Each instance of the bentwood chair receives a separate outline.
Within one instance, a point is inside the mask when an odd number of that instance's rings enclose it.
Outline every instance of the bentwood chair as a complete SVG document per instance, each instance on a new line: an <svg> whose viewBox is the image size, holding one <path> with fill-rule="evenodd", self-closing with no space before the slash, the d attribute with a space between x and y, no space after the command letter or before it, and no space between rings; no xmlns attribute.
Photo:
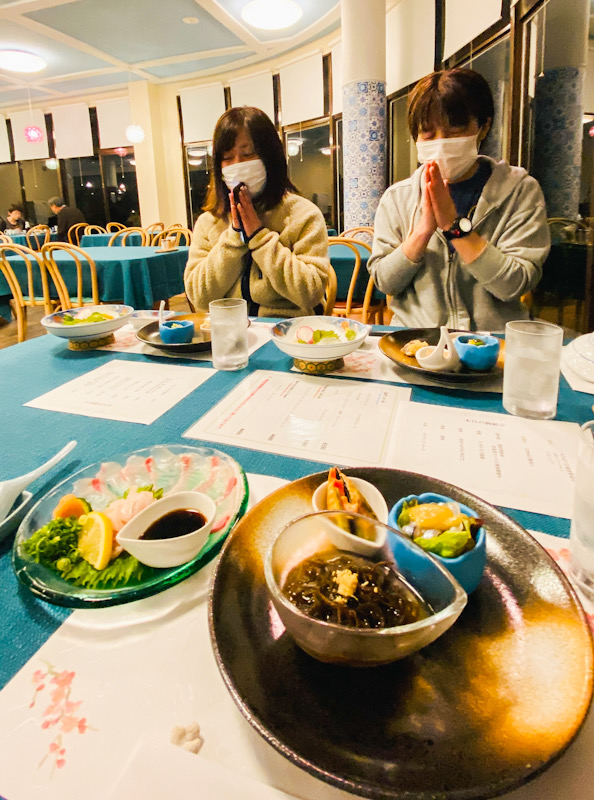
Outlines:
<svg viewBox="0 0 594 800"><path fill-rule="evenodd" d="M43 260L38 253L29 248L13 244L0 244L0 270L3 274L11 291L12 297L10 304L15 316L17 324L17 341L24 342L27 332L27 308L43 306L46 315L52 312L56 304L51 298L47 271ZM25 266L27 277L27 293L23 292L21 285L15 273L13 265L8 261L9 257L21 259ZM36 295L34 283L37 272L40 274L41 280L42 296Z"/></svg>
<svg viewBox="0 0 594 800"><path fill-rule="evenodd" d="M91 224L84 227L84 235L97 234L101 234L107 232L106 228L104 228L98 225Z"/></svg>
<svg viewBox="0 0 594 800"><path fill-rule="evenodd" d="M141 246L147 246L150 242L150 237L145 229L138 227L133 227L127 228L121 231L117 231L113 234L108 243L109 246L117 245L124 246L130 246L128 240L132 234L139 234L141 241Z"/></svg>
<svg viewBox="0 0 594 800"><path fill-rule="evenodd" d="M121 223L117 222L109 222L106 226L106 232L110 232L125 230L126 226Z"/></svg>
<svg viewBox="0 0 594 800"><path fill-rule="evenodd" d="M192 231L186 228L178 227L166 229L155 234L152 239L151 246L162 246L163 239L173 239L175 248L179 246L182 238L184 239L183 244L187 246L191 245L192 235Z"/></svg>
<svg viewBox="0 0 594 800"><path fill-rule="evenodd" d="M80 239L83 234L84 229L87 227L87 223L77 223L70 227L68 231L68 243L78 246L80 243Z"/></svg>
<svg viewBox="0 0 594 800"><path fill-rule="evenodd" d="M12 241L10 237L3 233L0 233L0 244L10 244Z"/></svg>
<svg viewBox="0 0 594 800"><path fill-rule="evenodd" d="M346 230L339 234L339 238L352 238L364 241L369 244L373 243L374 228L371 226L357 226Z"/></svg>
<svg viewBox="0 0 594 800"><path fill-rule="evenodd" d="M332 316L335 307L337 288L337 277L334 269L330 264L329 271L329 277L326 289L323 303L325 316Z"/></svg>
<svg viewBox="0 0 594 800"><path fill-rule="evenodd" d="M329 237L329 254L331 259L332 248L337 245L349 248L353 254L353 265L346 300L337 300L334 305L333 316L359 319L366 324L383 324L383 311L385 307L385 300L373 299L374 283L372 276L368 277L363 295L356 296L362 260L361 255L361 247L371 255L371 247L363 240L342 237Z"/></svg>
<svg viewBox="0 0 594 800"><path fill-rule="evenodd" d="M58 292L59 302L61 310L88 305L100 305L96 264L91 256L83 249L73 244L53 242L42 246L42 255L45 263ZM70 257L66 260L73 262L76 270L76 291L70 290L63 277L60 266L64 266L64 260L55 258L59 253L65 253ZM90 274L91 297L84 295L84 276L87 270Z"/></svg>
<svg viewBox="0 0 594 800"><path fill-rule="evenodd" d="M165 229L165 224L162 222L158 222L150 225L145 228L149 236L154 234Z"/></svg>
<svg viewBox="0 0 594 800"><path fill-rule="evenodd" d="M26 231L26 237L27 245L30 249L37 250L41 249L42 245L50 241L51 233L49 226L45 225L37 225Z"/></svg>

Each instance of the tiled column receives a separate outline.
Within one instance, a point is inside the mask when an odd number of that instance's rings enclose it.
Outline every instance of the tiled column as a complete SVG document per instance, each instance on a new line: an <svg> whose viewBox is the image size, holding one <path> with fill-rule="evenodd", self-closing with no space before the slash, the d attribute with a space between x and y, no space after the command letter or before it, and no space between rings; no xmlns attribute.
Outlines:
<svg viewBox="0 0 594 800"><path fill-rule="evenodd" d="M579 205L582 149L582 136L583 88L586 70L589 15L589 0L557 0L545 6L544 53L541 73L536 80L534 102L535 108L534 123L533 174L539 180L546 200L548 216L577 218Z"/></svg>
<svg viewBox="0 0 594 800"><path fill-rule="evenodd" d="M344 189L344 228L374 224L375 212L381 196L386 187L386 117L385 48L385 0L341 0L342 28L343 74L343 167Z"/></svg>

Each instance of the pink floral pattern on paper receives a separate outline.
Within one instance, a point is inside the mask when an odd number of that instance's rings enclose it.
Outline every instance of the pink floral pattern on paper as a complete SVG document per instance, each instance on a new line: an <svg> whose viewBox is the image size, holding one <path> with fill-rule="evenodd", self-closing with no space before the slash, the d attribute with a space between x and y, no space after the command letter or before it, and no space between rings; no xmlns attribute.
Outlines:
<svg viewBox="0 0 594 800"><path fill-rule="evenodd" d="M48 753L40 760L39 767L49 758L52 762L52 773L57 769L63 768L66 764L66 748L64 744L64 734L75 732L82 734L89 730L95 730L88 725L86 718L78 712L83 702L71 700L72 683L76 673L65 670L59 671L52 665L47 662L47 670L38 669L33 673L32 680L35 687L34 694L29 707L33 708L41 698L43 691L49 693L49 704L41 711L44 718L40 726L44 730L54 729L55 735L48 748Z"/></svg>
<svg viewBox="0 0 594 800"><path fill-rule="evenodd" d="M594 607L592 603L588 601L573 583L569 570L570 556L570 551L568 547L563 547L558 549L550 547L545 547L546 551L564 572L576 590L585 612L592 632L594 633Z"/></svg>

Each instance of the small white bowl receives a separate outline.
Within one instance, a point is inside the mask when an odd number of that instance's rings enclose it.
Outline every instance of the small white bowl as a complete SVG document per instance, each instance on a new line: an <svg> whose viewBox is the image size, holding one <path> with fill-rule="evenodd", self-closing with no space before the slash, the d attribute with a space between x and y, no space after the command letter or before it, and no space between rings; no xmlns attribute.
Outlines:
<svg viewBox="0 0 594 800"><path fill-rule="evenodd" d="M338 359L352 352L361 346L372 327L354 320L328 316L309 316L285 320L277 323L271 331L272 340L281 351L294 358L312 362L320 362ZM304 328L334 332L338 338L328 339L323 339L316 344L299 342L297 334L298 328ZM348 340L346 336L347 331L351 331L354 335Z"/></svg>
<svg viewBox="0 0 594 800"><path fill-rule="evenodd" d="M65 338L76 342L93 340L102 337L124 325L132 315L134 309L130 306L118 304L107 304L86 306L53 313L42 318L41 323L45 328L47 332L61 338ZM101 321L88 323L84 322L94 311L111 318ZM63 318L66 314L82 321L74 324L64 324Z"/></svg>
<svg viewBox="0 0 594 800"><path fill-rule="evenodd" d="M136 331L148 324L159 319L159 310L146 309L144 310L135 310L130 317L129 322ZM163 310L163 319L167 320L175 316L175 311L169 310Z"/></svg>
<svg viewBox="0 0 594 800"><path fill-rule="evenodd" d="M185 491L168 495L146 507L128 522L116 535L117 542L128 552L145 565L153 567L166 568L178 566L194 559L206 543L216 515L216 505L211 498L201 492ZM164 539L153 539L147 540L139 538L151 524L169 512L182 509L188 509L201 512L207 520L202 527L185 535Z"/></svg>
<svg viewBox="0 0 594 800"><path fill-rule="evenodd" d="M367 540L345 531L329 520L324 520L327 526L326 535L336 547L358 553L362 555L372 555L382 548L386 541L386 529L380 525L375 528L376 537L374 541ZM381 523L387 524L389 511L384 497L374 485L362 479L349 476L350 479L365 498ZM312 496L312 504L314 511L327 511L327 480L317 488Z"/></svg>

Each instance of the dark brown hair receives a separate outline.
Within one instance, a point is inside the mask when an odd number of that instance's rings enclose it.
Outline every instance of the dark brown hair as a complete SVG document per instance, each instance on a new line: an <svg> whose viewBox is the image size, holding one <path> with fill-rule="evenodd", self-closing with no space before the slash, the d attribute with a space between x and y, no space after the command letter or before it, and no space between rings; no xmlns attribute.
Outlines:
<svg viewBox="0 0 594 800"><path fill-rule="evenodd" d="M268 210L278 205L287 191L297 192L288 175L287 162L283 146L275 127L269 117L261 110L254 107L244 106L229 109L218 119L213 136L213 168L204 210L211 212L220 218L231 211L228 197L229 191L223 179L221 163L225 153L232 149L240 131L245 130L251 138L257 155L264 162L267 178L264 189L253 201L257 210Z"/></svg>
<svg viewBox="0 0 594 800"><path fill-rule="evenodd" d="M488 82L478 73L465 67L433 72L421 79L414 87L409 97L408 108L408 126L415 142L420 132L432 131L445 124L449 127L465 127L474 119L481 128L490 118L492 122L494 115L494 106L492 94Z"/></svg>

